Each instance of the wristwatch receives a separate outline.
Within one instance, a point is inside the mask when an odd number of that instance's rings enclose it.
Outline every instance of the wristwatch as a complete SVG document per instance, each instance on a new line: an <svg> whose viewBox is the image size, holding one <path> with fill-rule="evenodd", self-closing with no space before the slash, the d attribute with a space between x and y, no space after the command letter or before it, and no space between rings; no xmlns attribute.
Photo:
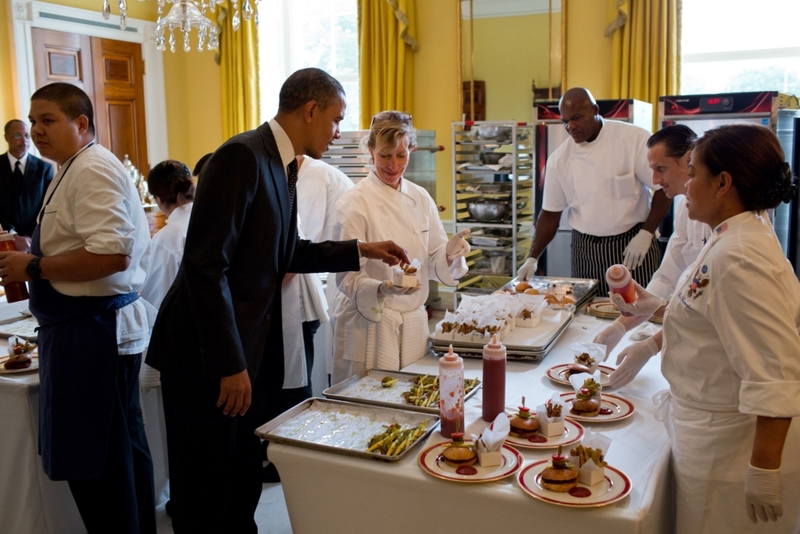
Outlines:
<svg viewBox="0 0 800 534"><path fill-rule="evenodd" d="M41 270L40 263L41 257L35 257L31 259L26 268L26 272L29 277L33 280L39 280L41 277Z"/></svg>

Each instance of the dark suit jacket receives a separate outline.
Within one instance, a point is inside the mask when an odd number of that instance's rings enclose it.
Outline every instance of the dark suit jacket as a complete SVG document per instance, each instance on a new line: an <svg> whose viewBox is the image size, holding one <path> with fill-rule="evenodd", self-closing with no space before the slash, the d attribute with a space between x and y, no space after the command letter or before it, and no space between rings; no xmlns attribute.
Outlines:
<svg viewBox="0 0 800 534"><path fill-rule="evenodd" d="M187 360L200 366L204 373L222 377L247 369L253 381L264 356L269 359L270 370L283 371L281 308L281 282L286 272L337 272L360 269L357 241L315 243L297 238L296 208L290 212L287 178L272 131L266 122L257 129L233 137L215 152L202 171L188 229L182 265L175 282L163 301L153 332L146 363L162 371ZM281 373L274 383L283 382Z"/></svg>
<svg viewBox="0 0 800 534"><path fill-rule="evenodd" d="M3 153L0 157L0 223L5 231L15 230L21 236L31 236L36 225L36 218L42 206L45 193L54 175L53 168L50 164L28 153L22 188L18 191L13 185L13 169L8 158L8 153Z"/></svg>

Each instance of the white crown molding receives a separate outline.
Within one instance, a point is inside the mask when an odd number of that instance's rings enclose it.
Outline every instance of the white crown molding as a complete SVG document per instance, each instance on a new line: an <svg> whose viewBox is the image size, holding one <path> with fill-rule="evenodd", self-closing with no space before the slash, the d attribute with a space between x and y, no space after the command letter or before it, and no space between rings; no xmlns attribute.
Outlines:
<svg viewBox="0 0 800 534"><path fill-rule="evenodd" d="M473 19L483 18L504 17L527 15L547 14L549 11L548 0L473 0ZM469 0L461 0L461 9L462 19L469 19ZM561 0L552 0L552 8L554 12L561 12Z"/></svg>
<svg viewBox="0 0 800 534"><path fill-rule="evenodd" d="M142 45L142 58L145 63L144 87L148 157L151 163L168 159L168 148L163 53L156 50L154 41L155 23L128 17L126 30L119 30L119 16L113 16L106 22L101 12L81 9L28 0L15 0L13 6L13 36L15 45L20 97L23 116L27 116L27 110L31 95L36 89L33 61L34 55L31 30L37 28L102 38L138 43Z"/></svg>

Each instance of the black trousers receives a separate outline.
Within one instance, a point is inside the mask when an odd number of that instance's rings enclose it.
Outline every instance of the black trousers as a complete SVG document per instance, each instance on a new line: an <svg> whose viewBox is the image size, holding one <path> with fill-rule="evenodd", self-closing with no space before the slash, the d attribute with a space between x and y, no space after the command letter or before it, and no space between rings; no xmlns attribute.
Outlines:
<svg viewBox="0 0 800 534"><path fill-rule="evenodd" d="M141 363L141 355L120 355L117 376L117 391L112 416L106 465L102 478L85 480L69 480L69 486L85 526L89 534L152 534L156 534L155 501L152 461L144 430L139 398L138 376Z"/></svg>

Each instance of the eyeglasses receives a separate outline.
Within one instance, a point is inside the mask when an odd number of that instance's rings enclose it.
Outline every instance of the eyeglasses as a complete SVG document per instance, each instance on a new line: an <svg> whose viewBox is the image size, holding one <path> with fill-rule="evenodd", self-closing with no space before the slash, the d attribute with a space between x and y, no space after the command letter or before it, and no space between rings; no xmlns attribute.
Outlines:
<svg viewBox="0 0 800 534"><path fill-rule="evenodd" d="M394 119L405 123L410 125L413 117L409 114L403 112L393 111L385 111L377 114L373 116L372 121L370 127L372 127L377 119L383 120Z"/></svg>
<svg viewBox="0 0 800 534"><path fill-rule="evenodd" d="M20 140L24 138L26 139L30 139L30 134L28 133L15 133L17 134L10 135L10 137L16 140Z"/></svg>

